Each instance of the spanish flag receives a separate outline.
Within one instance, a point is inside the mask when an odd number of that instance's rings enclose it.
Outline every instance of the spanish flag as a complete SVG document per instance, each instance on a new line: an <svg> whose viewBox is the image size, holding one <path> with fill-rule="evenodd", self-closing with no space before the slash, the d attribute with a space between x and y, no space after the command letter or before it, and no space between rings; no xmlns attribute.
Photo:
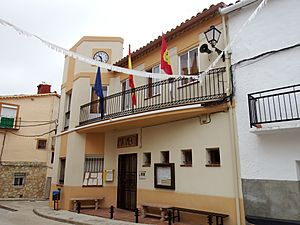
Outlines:
<svg viewBox="0 0 300 225"><path fill-rule="evenodd" d="M136 100L135 89L134 91L135 87L133 79L133 75L129 75L129 85L131 89L132 105L136 105ZM132 69L131 53L130 46L129 44L128 62L128 69Z"/></svg>
<svg viewBox="0 0 300 225"><path fill-rule="evenodd" d="M161 51L161 68L166 74L171 75L173 74L172 69L170 62L169 55L168 56L168 51L165 38L164 35L165 34L162 34L162 38Z"/></svg>

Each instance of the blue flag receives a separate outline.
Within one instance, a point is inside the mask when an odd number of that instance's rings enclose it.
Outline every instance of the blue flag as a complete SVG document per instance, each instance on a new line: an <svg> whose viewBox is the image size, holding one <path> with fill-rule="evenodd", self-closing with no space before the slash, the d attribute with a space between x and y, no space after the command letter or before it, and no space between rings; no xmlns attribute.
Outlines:
<svg viewBox="0 0 300 225"><path fill-rule="evenodd" d="M101 119L105 118L104 117L104 98L102 85L101 76L100 67L98 67L97 71L96 78L94 86L94 90L96 94L99 98L99 110L101 114Z"/></svg>

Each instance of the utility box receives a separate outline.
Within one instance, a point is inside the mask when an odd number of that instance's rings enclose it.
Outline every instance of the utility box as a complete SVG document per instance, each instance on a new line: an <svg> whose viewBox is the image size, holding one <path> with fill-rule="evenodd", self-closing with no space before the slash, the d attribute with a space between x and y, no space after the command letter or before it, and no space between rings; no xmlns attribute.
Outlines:
<svg viewBox="0 0 300 225"><path fill-rule="evenodd" d="M54 190L52 193L52 200L55 201L60 200L60 191L58 190Z"/></svg>

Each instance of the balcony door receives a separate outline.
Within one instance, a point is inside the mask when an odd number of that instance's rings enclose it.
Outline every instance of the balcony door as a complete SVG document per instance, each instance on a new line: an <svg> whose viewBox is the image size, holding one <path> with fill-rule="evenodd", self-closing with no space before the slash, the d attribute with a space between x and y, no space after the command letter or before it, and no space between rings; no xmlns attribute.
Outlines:
<svg viewBox="0 0 300 225"><path fill-rule="evenodd" d="M122 106L121 104L122 110L127 110L132 109L132 101L131 94L128 90L130 90L129 81L129 79L127 79L122 82ZM128 92L125 93L125 91L128 91Z"/></svg>
<svg viewBox="0 0 300 225"><path fill-rule="evenodd" d="M119 208L129 210L133 210L136 208L137 194L137 154L125 154L123 155L119 155L118 162L118 186L117 207Z"/></svg>

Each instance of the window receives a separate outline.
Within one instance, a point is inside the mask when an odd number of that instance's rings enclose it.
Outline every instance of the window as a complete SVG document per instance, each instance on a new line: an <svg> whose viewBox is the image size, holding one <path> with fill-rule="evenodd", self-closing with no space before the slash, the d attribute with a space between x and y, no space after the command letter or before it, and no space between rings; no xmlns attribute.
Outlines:
<svg viewBox="0 0 300 225"><path fill-rule="evenodd" d="M47 140L43 139L38 139L37 142L37 147L35 148L40 149L46 149Z"/></svg>
<svg viewBox="0 0 300 225"><path fill-rule="evenodd" d="M161 163L169 163L169 151L161 151Z"/></svg>
<svg viewBox="0 0 300 225"><path fill-rule="evenodd" d="M147 98L151 98L152 97L160 94L161 93L160 84L155 84L155 83L160 81L162 79L156 78L148 78L148 87ZM146 72L159 73L160 73L160 65L158 65L154 67L150 70Z"/></svg>
<svg viewBox="0 0 300 225"><path fill-rule="evenodd" d="M83 182L83 186L102 186L103 184L103 168L104 158L100 156L87 156L85 159L84 177Z"/></svg>
<svg viewBox="0 0 300 225"><path fill-rule="evenodd" d="M195 48L179 56L179 70L181 75L197 75L199 71L199 59L198 48ZM182 84L185 84L194 80L186 78L182 80Z"/></svg>
<svg viewBox="0 0 300 225"><path fill-rule="evenodd" d="M59 180L59 184L64 184L65 169L66 159L64 158L60 158L60 167Z"/></svg>
<svg viewBox="0 0 300 225"><path fill-rule="evenodd" d="M92 85L91 90L91 102L93 102L90 108L90 113L100 113L99 110L99 102L97 101L99 98L96 94L94 90L94 88ZM106 86L102 86L103 94L104 97L107 97L108 93L108 87ZM106 113L107 104L106 100L104 103L104 110Z"/></svg>
<svg viewBox="0 0 300 225"><path fill-rule="evenodd" d="M19 107L15 105L5 104L1 104L0 102L0 113L1 111L0 118L0 128L16 128L16 123L18 108Z"/></svg>
<svg viewBox="0 0 300 225"><path fill-rule="evenodd" d="M188 150L181 150L181 154L182 162L181 166L192 166L192 150L190 149Z"/></svg>
<svg viewBox="0 0 300 225"><path fill-rule="evenodd" d="M54 162L54 151L51 151L51 159L50 163L53 164Z"/></svg>
<svg viewBox="0 0 300 225"><path fill-rule="evenodd" d="M130 90L131 89L129 85L129 79L124 79L126 80L122 81L122 110L127 110L132 108L132 101L131 92L127 90Z"/></svg>
<svg viewBox="0 0 300 225"><path fill-rule="evenodd" d="M25 182L25 178L26 174L24 173L15 173L14 175L13 186L16 187L23 187Z"/></svg>
<svg viewBox="0 0 300 225"><path fill-rule="evenodd" d="M208 148L206 149L207 155L207 162L206 166L211 167L219 167L220 165L220 153L219 148Z"/></svg>
<svg viewBox="0 0 300 225"><path fill-rule="evenodd" d="M143 153L143 167L147 167L151 166L151 153L149 152L145 153Z"/></svg>
<svg viewBox="0 0 300 225"><path fill-rule="evenodd" d="M65 112L65 117L64 124L65 122L64 126L64 130L67 130L69 127L70 115L71 105L72 93L70 92L66 94Z"/></svg>

